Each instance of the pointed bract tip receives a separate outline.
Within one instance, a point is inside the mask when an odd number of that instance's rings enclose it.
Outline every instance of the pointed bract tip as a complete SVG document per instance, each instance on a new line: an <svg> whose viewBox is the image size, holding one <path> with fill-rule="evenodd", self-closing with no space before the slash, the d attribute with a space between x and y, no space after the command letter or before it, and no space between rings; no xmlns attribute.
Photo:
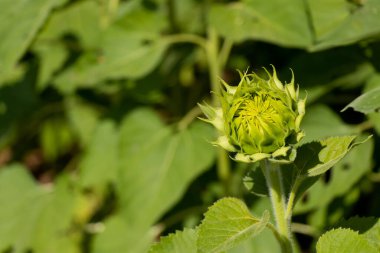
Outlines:
<svg viewBox="0 0 380 253"><path fill-rule="evenodd" d="M284 89L282 82L278 79L277 75L276 70L273 64L271 64L273 71L272 77L274 82L279 89L282 90Z"/></svg>

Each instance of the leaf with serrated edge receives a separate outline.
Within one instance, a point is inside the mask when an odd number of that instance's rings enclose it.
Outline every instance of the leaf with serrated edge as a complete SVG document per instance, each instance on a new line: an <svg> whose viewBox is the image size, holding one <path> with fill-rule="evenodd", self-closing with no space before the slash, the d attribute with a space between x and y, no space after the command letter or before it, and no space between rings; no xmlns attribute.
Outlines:
<svg viewBox="0 0 380 253"><path fill-rule="evenodd" d="M298 153L298 156L295 162L298 168L304 173L308 176L316 176L320 175L324 173L332 167L344 157L354 146L358 145L366 141L371 137L369 137L363 141L357 142L352 143L357 136L340 136L338 137L331 137L321 141L308 143L301 146Z"/></svg>
<svg viewBox="0 0 380 253"><path fill-rule="evenodd" d="M184 231L178 231L174 234L169 235L161 238L160 242L153 244L148 253L197 253L197 247L196 243L197 239L197 231L194 229L186 229L185 227Z"/></svg>
<svg viewBox="0 0 380 253"><path fill-rule="evenodd" d="M350 151L350 154L346 156L333 167L328 182L322 180L318 180L319 176L305 178L298 190L297 195L297 199L312 185L314 185L307 194L307 198L297 204L295 208L294 212L299 213L303 213L315 209L319 209L327 205L335 198L345 196L350 190L364 175L370 171L372 167L370 162L373 152L374 145L373 140L368 140L368 141Z"/></svg>
<svg viewBox="0 0 380 253"><path fill-rule="evenodd" d="M334 229L329 231L321 236L318 241L317 246L317 253L335 253L339 252L350 253L378 253L378 250L371 245L364 237L360 235L356 232L350 229L344 229L340 228L338 229Z"/></svg>
<svg viewBox="0 0 380 253"><path fill-rule="evenodd" d="M358 232L358 233L366 238L373 246L379 248L380 250L380 219L375 217L359 217L355 216L347 220L343 220L339 222L333 227L337 227L348 228Z"/></svg>
<svg viewBox="0 0 380 253"><path fill-rule="evenodd" d="M321 163L312 168L308 169L307 174L310 176L316 176L321 174L325 172L334 165L345 156L350 149L350 145L355 138L355 136L346 136L342 137L334 137L326 139L320 142L321 146L321 150L319 150L318 157Z"/></svg>
<svg viewBox="0 0 380 253"><path fill-rule="evenodd" d="M205 214L205 218L199 228L198 239L197 244L199 253L215 253L225 251L258 234L264 229L269 220L269 211L264 212L263 217L260 219L252 215L245 204L245 203L238 199L227 197L229 198L224 198L218 201L212 206L209 209Z"/></svg>

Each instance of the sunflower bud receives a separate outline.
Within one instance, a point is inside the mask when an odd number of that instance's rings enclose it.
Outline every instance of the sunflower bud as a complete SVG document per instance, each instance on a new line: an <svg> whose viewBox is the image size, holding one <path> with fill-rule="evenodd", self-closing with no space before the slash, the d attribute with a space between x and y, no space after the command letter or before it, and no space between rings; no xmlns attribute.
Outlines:
<svg viewBox="0 0 380 253"><path fill-rule="evenodd" d="M254 73L250 74L244 74L240 73L241 80L238 86L231 86L222 80L223 85L220 97L221 108L214 108L208 105L201 105L201 108L207 117L206 121L212 124L218 129L221 134L219 138L214 143L235 154L234 159L244 162L255 162L264 159L268 159L275 162L290 162L294 160L296 153L295 145L301 140L304 134L300 128L300 124L305 112L305 99L299 99L299 89L295 87L294 80L294 76L289 84L284 84L278 79L274 66L272 75L267 71L269 79L263 79Z"/></svg>

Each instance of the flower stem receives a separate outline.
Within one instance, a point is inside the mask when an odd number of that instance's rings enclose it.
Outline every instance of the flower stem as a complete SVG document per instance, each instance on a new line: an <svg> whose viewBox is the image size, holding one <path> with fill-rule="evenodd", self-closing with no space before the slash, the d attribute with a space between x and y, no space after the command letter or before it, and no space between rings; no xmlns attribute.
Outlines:
<svg viewBox="0 0 380 253"><path fill-rule="evenodd" d="M209 27L208 34L207 43L205 47L206 58L207 58L209 68L210 80L212 93L212 104L215 106L219 106L218 94L220 94L220 87L219 78L221 77L222 71L228 57L230 45L223 51L223 59L222 65L220 61L219 44L219 39L216 31ZM217 169L218 177L224 185L225 194L229 194L230 190L230 160L227 152L223 148L218 148L217 159Z"/></svg>
<svg viewBox="0 0 380 253"><path fill-rule="evenodd" d="M170 43L192 43L204 49L208 64L212 94L212 104L215 106L219 106L218 95L220 92L220 87L219 78L221 77L222 71L228 59L233 44L230 40L225 40L221 50L218 35L214 29L208 28L207 39L193 34L177 34L166 36L166 40ZM219 147L217 155L217 171L218 177L224 186L224 190L226 195L230 193L230 160L227 152ZM187 117L182 121L180 122L179 127L181 129L187 125ZM188 116L192 118L192 115Z"/></svg>
<svg viewBox="0 0 380 253"><path fill-rule="evenodd" d="M208 34L208 38L206 46L206 55L208 63L210 73L210 77L211 89L213 92L213 98L212 102L214 106L218 106L219 104L218 96L220 93L220 89L219 78L221 77L222 67L219 62L219 56L218 52L219 48L219 39L215 31L211 28L209 28Z"/></svg>
<svg viewBox="0 0 380 253"><path fill-rule="evenodd" d="M283 253L293 253L292 244L292 237L290 227L290 217L286 217L286 206L285 202L286 198L282 182L282 174L280 169L278 165L270 162L267 160L261 161L261 167L265 176L268 188L274 214L276 222L276 227L281 237L281 241L280 242Z"/></svg>

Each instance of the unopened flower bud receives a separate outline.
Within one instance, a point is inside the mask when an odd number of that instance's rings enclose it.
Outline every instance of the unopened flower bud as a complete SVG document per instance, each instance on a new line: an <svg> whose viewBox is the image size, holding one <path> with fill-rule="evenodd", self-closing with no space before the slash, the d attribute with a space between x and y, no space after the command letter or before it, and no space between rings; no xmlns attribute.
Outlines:
<svg viewBox="0 0 380 253"><path fill-rule="evenodd" d="M214 108L208 105L200 107L208 118L204 120L214 125L219 131L221 135L215 143L229 151L235 153L234 159L244 162L255 162L263 159L267 159L277 162L291 162L295 157L296 152L295 145L301 140L304 135L300 128L300 124L305 112L305 99L298 99L298 87L295 87L294 76L289 84L284 84L278 79L274 66L273 69L273 74L268 73L269 79L263 79L254 73L250 74L244 74L240 73L241 79L237 87L231 86L222 80L223 88L220 97L221 108Z"/></svg>

